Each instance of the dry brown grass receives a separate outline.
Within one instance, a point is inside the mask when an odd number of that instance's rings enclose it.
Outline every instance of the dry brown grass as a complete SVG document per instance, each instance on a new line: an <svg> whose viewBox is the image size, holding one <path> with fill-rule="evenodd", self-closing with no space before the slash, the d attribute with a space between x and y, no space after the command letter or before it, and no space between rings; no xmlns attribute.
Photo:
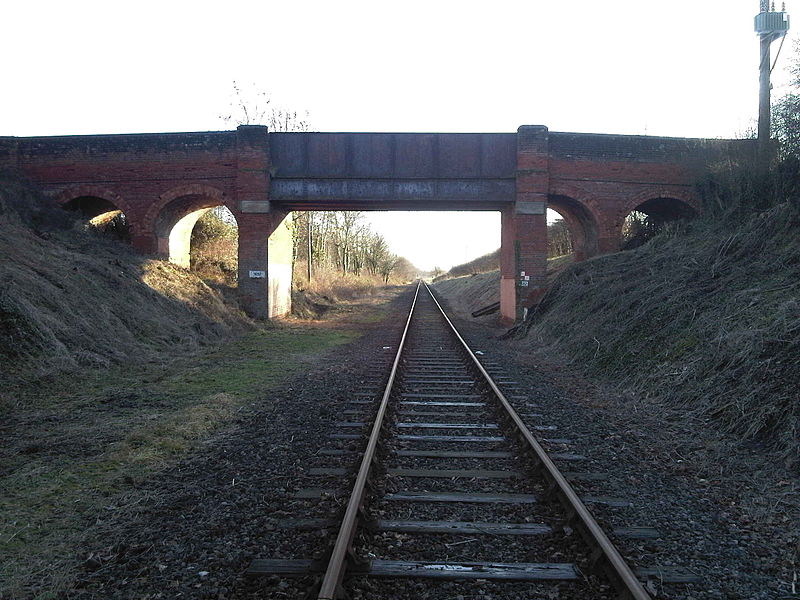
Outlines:
<svg viewBox="0 0 800 600"><path fill-rule="evenodd" d="M499 269L500 263L500 249L497 250L460 265L453 266L444 277L459 277L467 275L490 272Z"/></svg>
<svg viewBox="0 0 800 600"><path fill-rule="evenodd" d="M499 301L500 274L498 269L486 271L459 277L444 276L435 283L435 288L449 299L454 310L463 316L471 316L472 312L488 306ZM548 273L548 282L552 283L556 276L574 261L572 254L549 259L547 263ZM487 321L497 320L497 314L493 313L481 318ZM473 263L465 263L469 265Z"/></svg>
<svg viewBox="0 0 800 600"><path fill-rule="evenodd" d="M249 328L251 323L241 312L225 304L221 296L188 271L162 261L150 260L136 254L126 245L103 238L70 221L33 190L19 182L0 181L0 350L4 366L0 377L3 381L134 361L156 360L193 350Z"/></svg>
<svg viewBox="0 0 800 600"><path fill-rule="evenodd" d="M797 208L786 202L764 212L728 219L695 221L686 231L666 232L639 249L593 259L568 268L557 280L529 324L528 340L533 348L551 347L571 357L592 372L655 401L681 405L702 419L713 419L725 430L739 434L744 440L782 450L790 462L797 459L800 436L800 213Z"/></svg>
<svg viewBox="0 0 800 600"><path fill-rule="evenodd" d="M333 306L342 302L348 302L374 296L389 286L408 283L392 276L388 284L384 282L382 277L363 273L359 275L343 272L327 267L314 269L309 283L305 261L296 261L294 266L293 283L293 315L305 318L315 318L325 313Z"/></svg>

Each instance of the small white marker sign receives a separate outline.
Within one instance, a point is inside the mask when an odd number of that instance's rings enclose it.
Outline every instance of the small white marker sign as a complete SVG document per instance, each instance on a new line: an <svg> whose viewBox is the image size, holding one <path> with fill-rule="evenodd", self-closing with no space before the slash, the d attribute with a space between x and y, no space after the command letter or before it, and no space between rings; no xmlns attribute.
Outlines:
<svg viewBox="0 0 800 600"><path fill-rule="evenodd" d="M249 273L249 277L255 279L261 279L266 278L266 272L262 270L250 270Z"/></svg>

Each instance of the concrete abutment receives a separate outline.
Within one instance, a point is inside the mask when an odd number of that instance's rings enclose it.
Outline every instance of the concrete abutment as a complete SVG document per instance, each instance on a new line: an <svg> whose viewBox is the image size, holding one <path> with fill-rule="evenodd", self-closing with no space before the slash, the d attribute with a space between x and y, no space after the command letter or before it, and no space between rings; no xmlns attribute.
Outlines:
<svg viewBox="0 0 800 600"><path fill-rule="evenodd" d="M251 316L257 318L270 318L286 314L291 311L292 255L292 218L285 213L266 213L262 214L242 214L239 224L238 275L238 294L241 307Z"/></svg>

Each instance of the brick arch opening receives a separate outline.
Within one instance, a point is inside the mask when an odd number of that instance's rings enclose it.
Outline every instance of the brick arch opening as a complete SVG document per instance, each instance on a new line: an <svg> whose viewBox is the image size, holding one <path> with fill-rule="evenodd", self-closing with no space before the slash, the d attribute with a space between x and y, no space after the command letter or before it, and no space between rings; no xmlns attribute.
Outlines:
<svg viewBox="0 0 800 600"><path fill-rule="evenodd" d="M201 209L184 217L192 227L189 233L189 258L191 270L206 281L210 281L233 288L238 286L237 278L239 242L239 223L235 216L224 204L213 207ZM199 221L204 215L210 218ZM180 227L180 221L175 227Z"/></svg>
<svg viewBox="0 0 800 600"><path fill-rule="evenodd" d="M67 194L57 198L62 207L66 210L80 214L89 227L112 238L127 242L131 240L131 225L125 212L119 204L110 199L107 194L98 193L91 190L84 190L75 194Z"/></svg>
<svg viewBox="0 0 800 600"><path fill-rule="evenodd" d="M620 224L619 236L621 249L631 249L639 246L659 233L667 224L688 220L697 216L698 212L692 201L687 198L679 198L663 195L646 198L635 204L631 203L628 207L628 212Z"/></svg>
<svg viewBox="0 0 800 600"><path fill-rule="evenodd" d="M598 254L598 241L599 237L597 220L591 211L586 205L572 197L564 195L549 195L548 200L548 207L558 213L564 220L568 226L572 242L574 257L577 262Z"/></svg>
<svg viewBox="0 0 800 600"><path fill-rule="evenodd" d="M199 219L216 207L227 207L223 194L214 188L200 189L193 186L189 188L170 192L161 196L156 210L151 210L147 217L156 238L158 253L173 263L186 268L191 268L192 260L192 233ZM227 213L233 224L238 224L233 212L228 209Z"/></svg>

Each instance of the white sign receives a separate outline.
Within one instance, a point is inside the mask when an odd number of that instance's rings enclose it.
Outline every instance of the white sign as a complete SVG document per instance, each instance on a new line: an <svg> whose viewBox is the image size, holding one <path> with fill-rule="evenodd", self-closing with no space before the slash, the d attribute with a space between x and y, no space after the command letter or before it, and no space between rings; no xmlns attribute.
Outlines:
<svg viewBox="0 0 800 600"><path fill-rule="evenodd" d="M249 273L249 277L255 279L261 279L266 278L266 272L261 270L250 270Z"/></svg>
<svg viewBox="0 0 800 600"><path fill-rule="evenodd" d="M521 202L517 202L515 206L517 214L532 215L542 215L546 214L546 202L542 201L523 201Z"/></svg>

